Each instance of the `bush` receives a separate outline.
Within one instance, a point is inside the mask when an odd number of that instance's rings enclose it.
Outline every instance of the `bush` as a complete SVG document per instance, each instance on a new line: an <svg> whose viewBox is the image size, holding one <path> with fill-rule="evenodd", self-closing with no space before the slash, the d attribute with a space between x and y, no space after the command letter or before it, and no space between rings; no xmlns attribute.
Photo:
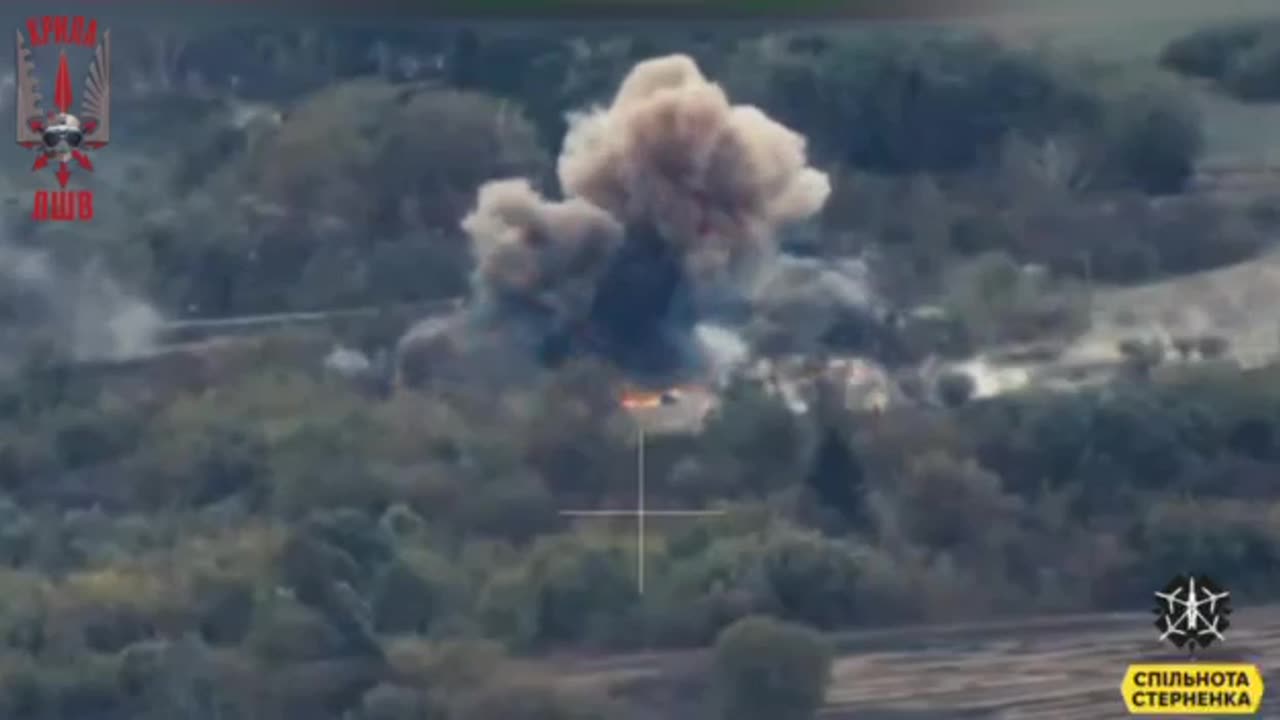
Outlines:
<svg viewBox="0 0 1280 720"><path fill-rule="evenodd" d="M426 634L435 623L456 609L466 590L462 579L451 568L447 560L425 550L406 551L400 557L383 568L375 579L371 594L371 607L376 628L381 632Z"/></svg>
<svg viewBox="0 0 1280 720"><path fill-rule="evenodd" d="M724 627L751 614L765 613L826 628L849 627L865 617L864 568L867 552L854 542L829 538L812 531L785 525L767 528L767 520L744 513L739 520L747 522L739 529L713 524L673 541L670 560L656 565L643 607L651 631L659 643L693 647L711 642Z"/></svg>
<svg viewBox="0 0 1280 720"><path fill-rule="evenodd" d="M283 666L294 663L320 660L337 655L342 647L342 641L337 631L328 624L323 616L300 603L294 598L273 589L274 595L259 598L254 611L253 625L245 642L245 648L266 662Z"/></svg>
<svg viewBox="0 0 1280 720"><path fill-rule="evenodd" d="M894 489L898 495L893 525L923 547L950 552L970 550L970 557L990 558L1017 532L1018 517L1023 508L1021 499L1005 492L1001 478L972 461L956 458L935 451L908 459L905 471L896 479Z"/></svg>
<svg viewBox="0 0 1280 720"><path fill-rule="evenodd" d="M1274 566L1280 559L1280 540L1264 507L1256 507L1234 500L1202 500L1191 502L1171 500L1159 502L1150 507L1142 521L1142 534L1139 546L1142 551L1142 570L1134 585L1145 582L1145 587L1157 586L1179 572L1205 573L1215 577L1229 578L1242 594L1264 596L1276 592L1275 579L1261 569Z"/></svg>
<svg viewBox="0 0 1280 720"><path fill-rule="evenodd" d="M782 617L828 629L849 625L858 619L861 571L857 549L850 544L825 538L817 533L785 533L766 546L762 560L762 570L773 601Z"/></svg>
<svg viewBox="0 0 1280 720"><path fill-rule="evenodd" d="M608 624L636 601L636 580L629 552L620 547L595 546L581 540L565 538L540 543L529 560L526 571L529 579L537 589L538 637L544 641L557 642L599 639L608 628Z"/></svg>
<svg viewBox="0 0 1280 720"><path fill-rule="evenodd" d="M815 717L824 700L832 664L832 649L819 634L802 626L779 622L766 617L755 616L741 620L725 630L717 640L715 650L715 685L719 702L719 716L729 720L809 720Z"/></svg>

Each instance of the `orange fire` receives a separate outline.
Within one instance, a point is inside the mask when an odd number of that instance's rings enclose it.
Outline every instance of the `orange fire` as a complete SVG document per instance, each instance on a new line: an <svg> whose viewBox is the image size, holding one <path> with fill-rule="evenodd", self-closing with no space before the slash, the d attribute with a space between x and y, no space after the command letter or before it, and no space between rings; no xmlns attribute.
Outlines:
<svg viewBox="0 0 1280 720"><path fill-rule="evenodd" d="M638 410L653 409L677 403L686 393L697 392L697 388L691 387L674 386L666 389L657 391L651 390L629 389L623 391L620 400L621 406L628 410Z"/></svg>
<svg viewBox="0 0 1280 720"><path fill-rule="evenodd" d="M665 393L661 392L630 390L626 390L623 394L620 400L622 406L627 410L648 409L660 407L663 403Z"/></svg>

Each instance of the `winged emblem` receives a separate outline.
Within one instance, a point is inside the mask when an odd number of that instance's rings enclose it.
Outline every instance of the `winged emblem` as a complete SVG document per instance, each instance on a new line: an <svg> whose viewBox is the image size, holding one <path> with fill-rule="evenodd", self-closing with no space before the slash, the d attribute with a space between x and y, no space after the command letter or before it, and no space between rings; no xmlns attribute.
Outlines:
<svg viewBox="0 0 1280 720"><path fill-rule="evenodd" d="M107 146L110 139L110 31L105 31L95 51L84 85L84 96L78 116L72 114L73 93L65 50L60 53L54 99L55 112L44 113L31 51L20 29L17 33L16 121L17 144L38 152L32 171L40 170L56 162L58 166L57 176L61 186L65 187L70 176L68 165L72 161L91 173L94 167L87 152Z"/></svg>

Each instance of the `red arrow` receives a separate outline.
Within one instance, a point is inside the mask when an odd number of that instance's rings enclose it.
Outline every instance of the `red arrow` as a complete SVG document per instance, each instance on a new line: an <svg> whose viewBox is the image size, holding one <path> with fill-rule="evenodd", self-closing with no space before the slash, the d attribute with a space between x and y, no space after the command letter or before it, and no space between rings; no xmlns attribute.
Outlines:
<svg viewBox="0 0 1280 720"><path fill-rule="evenodd" d="M72 157L76 160L79 165L87 171L91 172L94 170L94 166L88 156L78 150L74 150L72 153Z"/></svg>
<svg viewBox="0 0 1280 720"><path fill-rule="evenodd" d="M69 113L72 105L72 91L66 54L64 49L60 54L56 80L55 99L55 106L63 113Z"/></svg>
<svg viewBox="0 0 1280 720"><path fill-rule="evenodd" d="M36 171L42 169L47 166L49 158L44 153L37 156L32 168L32 171Z"/></svg>
<svg viewBox="0 0 1280 720"><path fill-rule="evenodd" d="M65 188L69 180L70 172L65 162L60 162L58 171L57 171L56 176L61 187Z"/></svg>

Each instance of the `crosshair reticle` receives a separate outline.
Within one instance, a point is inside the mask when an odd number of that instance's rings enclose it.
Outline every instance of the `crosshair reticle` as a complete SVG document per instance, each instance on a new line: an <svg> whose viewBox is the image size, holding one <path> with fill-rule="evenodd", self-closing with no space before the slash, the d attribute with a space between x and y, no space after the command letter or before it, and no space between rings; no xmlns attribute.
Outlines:
<svg viewBox="0 0 1280 720"><path fill-rule="evenodd" d="M608 510L562 510L561 515L584 517L635 517L637 524L637 585L639 593L643 595L645 588L646 519L652 517L703 517L721 515L725 512L721 510L694 510L666 509L654 510L646 508L645 430L641 426L637 432L637 500L635 508Z"/></svg>

